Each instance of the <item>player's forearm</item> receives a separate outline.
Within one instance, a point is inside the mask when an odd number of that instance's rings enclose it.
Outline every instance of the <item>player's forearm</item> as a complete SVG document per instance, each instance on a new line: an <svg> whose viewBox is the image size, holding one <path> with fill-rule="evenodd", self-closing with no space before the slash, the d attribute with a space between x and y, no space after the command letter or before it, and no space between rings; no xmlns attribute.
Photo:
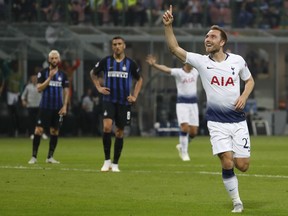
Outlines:
<svg viewBox="0 0 288 216"><path fill-rule="evenodd" d="M166 41L170 51L171 51L172 54L175 54L176 48L179 46L173 31L172 24L170 25L165 25L165 35Z"/></svg>
<svg viewBox="0 0 288 216"><path fill-rule="evenodd" d="M183 62L185 62L186 58L186 51L181 48L178 43L174 33L173 31L172 24L170 25L165 25L165 36L167 44L171 53L181 60Z"/></svg>
<svg viewBox="0 0 288 216"><path fill-rule="evenodd" d="M141 76L137 82L136 82L133 94L134 97L137 98L139 94L142 87L143 82L143 78Z"/></svg>
<svg viewBox="0 0 288 216"><path fill-rule="evenodd" d="M248 100L249 95L250 95L254 88L255 83L253 78L252 76L245 82L245 86L244 90L242 94L242 96L246 97Z"/></svg>
<svg viewBox="0 0 288 216"><path fill-rule="evenodd" d="M160 65L156 63L155 62L152 66L158 70L162 72L169 73L171 73L171 69L168 67L164 65Z"/></svg>
<svg viewBox="0 0 288 216"><path fill-rule="evenodd" d="M97 76L95 75L93 69L90 71L90 76L93 83L97 90L98 90L98 92L101 87L100 83Z"/></svg>
<svg viewBox="0 0 288 216"><path fill-rule="evenodd" d="M38 82L37 87L37 91L40 92L41 92L48 86L51 79L51 78L49 75L48 77L44 82L39 84Z"/></svg>
<svg viewBox="0 0 288 216"><path fill-rule="evenodd" d="M63 106L66 107L68 106L69 100L69 96L70 98L69 93L69 88L65 88L64 91L64 99Z"/></svg>

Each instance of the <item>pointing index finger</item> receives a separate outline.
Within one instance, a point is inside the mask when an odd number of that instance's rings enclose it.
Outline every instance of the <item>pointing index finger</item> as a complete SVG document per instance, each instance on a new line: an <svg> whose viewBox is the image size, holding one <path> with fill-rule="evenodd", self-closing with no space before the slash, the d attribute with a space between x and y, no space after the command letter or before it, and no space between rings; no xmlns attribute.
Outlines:
<svg viewBox="0 0 288 216"><path fill-rule="evenodd" d="M169 10L171 14L172 16L172 6L171 4Z"/></svg>

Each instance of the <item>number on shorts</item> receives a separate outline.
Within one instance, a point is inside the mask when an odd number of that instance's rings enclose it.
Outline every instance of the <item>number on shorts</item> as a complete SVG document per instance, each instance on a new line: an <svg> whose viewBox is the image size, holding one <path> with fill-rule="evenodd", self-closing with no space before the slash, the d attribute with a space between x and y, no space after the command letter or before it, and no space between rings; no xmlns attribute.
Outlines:
<svg viewBox="0 0 288 216"><path fill-rule="evenodd" d="M248 143L248 138L243 138L242 140L245 142L244 147L245 148L249 148Z"/></svg>

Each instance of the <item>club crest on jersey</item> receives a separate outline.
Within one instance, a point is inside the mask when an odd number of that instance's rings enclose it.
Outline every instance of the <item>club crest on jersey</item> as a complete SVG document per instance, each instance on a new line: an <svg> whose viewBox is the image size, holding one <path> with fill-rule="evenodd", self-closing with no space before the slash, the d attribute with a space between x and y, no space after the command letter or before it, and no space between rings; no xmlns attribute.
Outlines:
<svg viewBox="0 0 288 216"><path fill-rule="evenodd" d="M213 76L211 80L211 85L225 86L229 86L230 85L234 86L234 82L232 77L221 77Z"/></svg>
<svg viewBox="0 0 288 216"><path fill-rule="evenodd" d="M127 69L126 65L123 65L122 70L122 71L126 71Z"/></svg>
<svg viewBox="0 0 288 216"><path fill-rule="evenodd" d="M231 65L232 75L235 75L235 70L234 72L235 68L236 67L232 67Z"/></svg>
<svg viewBox="0 0 288 216"><path fill-rule="evenodd" d="M41 72L38 72L37 77L38 78L42 77L41 76Z"/></svg>
<svg viewBox="0 0 288 216"><path fill-rule="evenodd" d="M59 76L58 79L58 81L62 81L62 77Z"/></svg>

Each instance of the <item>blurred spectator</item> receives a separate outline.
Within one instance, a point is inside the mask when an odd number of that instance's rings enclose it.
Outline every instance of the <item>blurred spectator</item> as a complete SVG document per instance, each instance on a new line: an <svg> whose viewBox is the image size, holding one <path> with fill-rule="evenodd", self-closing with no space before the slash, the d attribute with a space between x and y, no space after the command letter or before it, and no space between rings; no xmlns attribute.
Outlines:
<svg viewBox="0 0 288 216"><path fill-rule="evenodd" d="M87 88L86 92L82 99L81 106L82 114L81 121L81 125L82 133L85 134L97 135L101 135L101 131L102 127L100 125L101 121L101 117L100 117L102 113L101 110L101 106L100 95L96 89L97 88L91 89L93 88Z"/></svg>
<svg viewBox="0 0 288 216"><path fill-rule="evenodd" d="M97 3L96 7L97 13L97 19L98 23L100 26L109 24L110 20L110 17L109 12L112 6L112 0L99 0ZM90 5L92 9L94 7Z"/></svg>
<svg viewBox="0 0 288 216"><path fill-rule="evenodd" d="M7 94L7 103L12 123L12 129L8 135L13 136L17 137L20 128L19 119L19 112L18 114L19 103L18 105L21 89L22 91L23 83L23 75L19 67L17 59L13 61L9 62L8 61L4 61L2 67L2 71L4 74L4 88L6 88Z"/></svg>
<svg viewBox="0 0 288 216"><path fill-rule="evenodd" d="M123 1L121 0L112 0L112 3L110 9L110 15L111 15L114 26L118 26L119 25L119 21L123 23L123 15L125 11L125 6Z"/></svg>
<svg viewBox="0 0 288 216"><path fill-rule="evenodd" d="M162 4L161 5L161 9L157 11L156 15L158 16L155 22L154 23L155 26L158 26L163 23L162 22L163 17L162 17L165 11L169 9L170 5L174 6L173 7L173 16L176 24L177 20L178 11L177 4L173 3L173 1L171 0L163 0Z"/></svg>
<svg viewBox="0 0 288 216"><path fill-rule="evenodd" d="M86 91L85 95L83 97L81 104L82 115L81 120L81 125L82 133L85 134L91 134L92 132L93 125L94 121L94 115L93 111L94 107L94 103L92 95L92 89L90 88L89 87Z"/></svg>
<svg viewBox="0 0 288 216"><path fill-rule="evenodd" d="M144 26L148 19L147 18L147 11L148 5L149 5L147 1L150 1L148 0L137 0L137 2L134 10L135 15L135 19L139 24L139 26Z"/></svg>
<svg viewBox="0 0 288 216"><path fill-rule="evenodd" d="M74 90L73 83L73 77L75 72L78 68L79 67L81 62L79 58L76 58L76 60L73 60L73 53L68 51L66 54L66 59L61 61L59 67L59 68L65 72L68 78L69 82L69 109L71 109L74 104L70 102L74 101L73 100L73 94Z"/></svg>
<svg viewBox="0 0 288 216"><path fill-rule="evenodd" d="M242 28L249 27L254 27L255 23L255 20L257 12L257 2L256 4L255 0L243 0L243 1L238 4L237 4L235 13L236 19L236 27Z"/></svg>
<svg viewBox="0 0 288 216"><path fill-rule="evenodd" d="M215 24L220 26L231 25L232 21L230 4L230 0L212 0L209 7L209 11L211 19L212 24Z"/></svg>
<svg viewBox="0 0 288 216"><path fill-rule="evenodd" d="M5 0L0 0L0 21L5 21L6 20L7 12L7 3L6 5Z"/></svg>
<svg viewBox="0 0 288 216"><path fill-rule="evenodd" d="M156 3L160 1L158 0L159 1L154 1L146 0L146 5L147 9L146 11L148 23L151 25L154 23L155 19L156 16L158 19L158 11L159 11L161 7L162 2L161 0L161 4L158 4Z"/></svg>
<svg viewBox="0 0 288 216"><path fill-rule="evenodd" d="M273 0L275 1L270 1L269 8L269 22L270 28L275 29L279 28L281 20L281 11L282 3L284 2L277 0Z"/></svg>
<svg viewBox="0 0 288 216"><path fill-rule="evenodd" d="M269 5L267 1L265 0L260 0L259 7L260 16L259 27L262 28L266 29L269 28Z"/></svg>
<svg viewBox="0 0 288 216"><path fill-rule="evenodd" d="M27 108L28 112L28 132L31 139L35 138L34 137L34 130L36 125L38 110L39 112L39 106L42 94L38 92L37 87L37 74L35 73L30 76L30 78L29 83L25 86L24 90L21 95L21 99L23 107ZM42 136L43 140L48 138L46 134L44 133L43 132ZM36 70L40 71L42 69L35 68L35 70Z"/></svg>
<svg viewBox="0 0 288 216"><path fill-rule="evenodd" d="M48 21L52 20L53 11L53 7L52 0L42 0L41 3L40 7L41 17L41 22L42 20L44 21Z"/></svg>
<svg viewBox="0 0 288 216"><path fill-rule="evenodd" d="M71 0L70 5L69 3L69 8L72 24L76 25L85 21L85 11L87 6L88 8L89 4L85 1L87 0Z"/></svg>
<svg viewBox="0 0 288 216"><path fill-rule="evenodd" d="M35 21L37 18L37 9L36 11L37 4L36 0L12 0L11 2L11 6L12 16L16 22L23 21L30 21L28 22Z"/></svg>
<svg viewBox="0 0 288 216"><path fill-rule="evenodd" d="M281 14L281 26L283 29L287 29L288 27L288 0L284 0Z"/></svg>
<svg viewBox="0 0 288 216"><path fill-rule="evenodd" d="M125 26L134 26L135 20L135 9L137 1L138 0L126 0L126 4L124 8L125 8L125 13L124 17L125 16L124 20L125 22L124 21Z"/></svg>
<svg viewBox="0 0 288 216"><path fill-rule="evenodd" d="M200 0L188 0L185 8L184 9L184 15L183 15L181 23L184 24L188 24L188 26L199 27L202 25L203 12L203 8L202 3Z"/></svg>
<svg viewBox="0 0 288 216"><path fill-rule="evenodd" d="M40 5L41 19L41 20L49 22L63 21L64 18L67 11L67 8L66 1L48 0L42 0Z"/></svg>

